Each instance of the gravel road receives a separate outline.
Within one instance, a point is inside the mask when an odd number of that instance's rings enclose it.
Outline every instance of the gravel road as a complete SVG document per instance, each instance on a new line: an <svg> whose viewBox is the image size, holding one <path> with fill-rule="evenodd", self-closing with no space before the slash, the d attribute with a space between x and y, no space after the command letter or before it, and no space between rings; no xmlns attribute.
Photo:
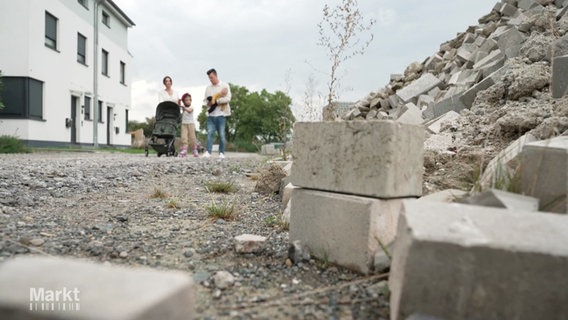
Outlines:
<svg viewBox="0 0 568 320"><path fill-rule="evenodd" d="M120 265L143 266L164 270L172 269L185 271L196 281L197 319L388 319L388 290L384 275L362 276L325 262L313 259L293 265L288 259L288 233L279 223L279 197L253 193L255 182L246 176L266 166L266 159L258 155L228 154L226 159L211 158L185 159L102 152L41 153L0 155L0 262L24 254L78 257L92 261ZM257 254L240 254L235 252L235 236L246 233L268 237L264 251ZM213 204L220 206L226 204L236 205L236 218L227 220L211 218L206 207ZM204 185L211 182L233 182L238 190L230 194L210 193ZM230 274L234 280L227 283L215 282L214 277L220 270Z"/></svg>

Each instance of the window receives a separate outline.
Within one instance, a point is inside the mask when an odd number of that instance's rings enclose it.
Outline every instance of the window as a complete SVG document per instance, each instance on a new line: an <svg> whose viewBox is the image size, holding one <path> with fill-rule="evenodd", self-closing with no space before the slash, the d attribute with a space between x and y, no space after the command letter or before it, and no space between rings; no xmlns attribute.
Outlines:
<svg viewBox="0 0 568 320"><path fill-rule="evenodd" d="M46 11L45 14L45 46L46 46L52 49L57 50L57 29L58 19Z"/></svg>
<svg viewBox="0 0 568 320"><path fill-rule="evenodd" d="M80 4L88 10L88 1L86 0L78 0L79 5Z"/></svg>
<svg viewBox="0 0 568 320"><path fill-rule="evenodd" d="M90 117L91 109L91 97L85 96L84 101L84 119L87 120L91 120L91 115Z"/></svg>
<svg viewBox="0 0 568 320"><path fill-rule="evenodd" d="M103 118L102 114L103 108L103 103L102 101L98 101L98 122L103 123Z"/></svg>
<svg viewBox="0 0 568 320"><path fill-rule="evenodd" d="M79 63L86 64L86 37L79 33L77 35L77 60Z"/></svg>
<svg viewBox="0 0 568 320"><path fill-rule="evenodd" d="M110 18L109 14L104 11L102 11L102 20L103 24L104 24L108 27L110 28Z"/></svg>
<svg viewBox="0 0 568 320"><path fill-rule="evenodd" d="M5 108L0 110L0 116L4 118L25 118L42 120L43 112L43 82L32 78L24 77L2 77L3 85L2 98Z"/></svg>
<svg viewBox="0 0 568 320"><path fill-rule="evenodd" d="M127 108L125 111L125 132L127 132L129 128L128 129L129 115L129 111Z"/></svg>
<svg viewBox="0 0 568 320"><path fill-rule="evenodd" d="M124 62L122 61L120 61L120 82L121 84L125 84L125 70L126 66Z"/></svg>
<svg viewBox="0 0 568 320"><path fill-rule="evenodd" d="M103 49L102 52L102 63L101 70L102 74L108 76L108 59L109 53Z"/></svg>

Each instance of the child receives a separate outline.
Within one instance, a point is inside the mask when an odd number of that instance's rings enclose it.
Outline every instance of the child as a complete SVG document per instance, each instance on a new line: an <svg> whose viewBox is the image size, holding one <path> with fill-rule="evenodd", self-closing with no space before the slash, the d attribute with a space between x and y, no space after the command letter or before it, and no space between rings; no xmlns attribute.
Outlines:
<svg viewBox="0 0 568 320"><path fill-rule="evenodd" d="M207 101L211 101L212 103L213 104L209 107L208 112L209 113L213 112L214 110L218 105L216 101L221 97L227 96L228 90L227 88L223 88L219 93L212 95L214 96L209 96L207 97ZM227 104L221 104L221 110L224 112Z"/></svg>
<svg viewBox="0 0 568 320"><path fill-rule="evenodd" d="M182 101L183 105L181 107L183 111L182 117L181 132L182 147L181 148L180 157L184 158L187 156L188 144L191 148L193 152L193 157L198 157L195 130L195 126L193 114L193 108L191 107L192 99L191 95L189 93L185 93L182 97Z"/></svg>

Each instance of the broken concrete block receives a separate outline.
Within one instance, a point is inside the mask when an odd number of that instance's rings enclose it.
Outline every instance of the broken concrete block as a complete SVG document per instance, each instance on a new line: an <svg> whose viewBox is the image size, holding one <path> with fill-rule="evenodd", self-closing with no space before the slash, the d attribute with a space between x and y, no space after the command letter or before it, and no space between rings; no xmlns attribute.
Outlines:
<svg viewBox="0 0 568 320"><path fill-rule="evenodd" d="M290 183L289 183L283 188L282 195L281 207L282 211L287 205L289 201L292 194L292 190L296 188L295 186Z"/></svg>
<svg viewBox="0 0 568 320"><path fill-rule="evenodd" d="M568 319L568 304L562 303L568 300L568 279L565 272L568 268L568 220L565 216L552 214L521 214L502 209L414 200L405 200L399 220L389 281L391 316L392 320L404 319L415 312L448 319L496 320L505 319L529 320L536 319Z"/></svg>
<svg viewBox="0 0 568 320"><path fill-rule="evenodd" d="M495 72L504 67L505 63L506 60L504 56L502 56L502 59L494 61L490 63L480 67L479 69L482 73L482 77L483 79L488 77ZM494 80L501 80L499 79L495 79L494 77ZM503 72L505 71L504 69Z"/></svg>
<svg viewBox="0 0 568 320"><path fill-rule="evenodd" d="M75 259L38 256L26 256L8 260L0 265L0 282L2 286L0 293L0 318L5 319L148 319L186 319L195 317L195 301L193 279L186 273L175 271L161 271L145 268L129 268L103 265Z"/></svg>
<svg viewBox="0 0 568 320"><path fill-rule="evenodd" d="M560 213L568 213L568 136L560 136L555 138L525 144L523 148L521 168L522 190L523 194L529 195L540 199L540 210L544 211Z"/></svg>
<svg viewBox="0 0 568 320"><path fill-rule="evenodd" d="M484 171L478 183L481 190L483 190L494 186L499 183L503 183L505 184L510 183L516 169L519 163L519 156L523 150L524 145L530 142L538 140L531 134L525 134L512 143L493 158L489 162Z"/></svg>
<svg viewBox="0 0 568 320"><path fill-rule="evenodd" d="M521 46L525 39L522 33L515 28L511 28L499 36L497 42L500 50L506 54L507 58L513 58L519 55Z"/></svg>
<svg viewBox="0 0 568 320"><path fill-rule="evenodd" d="M565 96L568 90L568 55L553 57L552 68L552 79L551 83L552 91L552 98L561 98Z"/></svg>
<svg viewBox="0 0 568 320"><path fill-rule="evenodd" d="M418 97L417 106L420 108L427 106L434 102L434 98L428 95L424 94Z"/></svg>
<svg viewBox="0 0 568 320"><path fill-rule="evenodd" d="M440 132L441 127L443 123L451 122L457 120L460 116L460 114L452 110L443 115L429 122L427 125L428 130L436 134Z"/></svg>
<svg viewBox="0 0 568 320"><path fill-rule="evenodd" d="M528 10L535 6L535 5L539 5L533 0L518 0L517 7L520 9L524 10Z"/></svg>
<svg viewBox="0 0 568 320"><path fill-rule="evenodd" d="M434 104L427 108L423 113L423 117L429 120L440 116L450 111L458 112L468 107L460 101L460 97L464 94L459 92L458 94L451 96L440 101Z"/></svg>
<svg viewBox="0 0 568 320"><path fill-rule="evenodd" d="M294 159L291 180L294 186L382 198L419 196L422 191L423 148L425 133L423 126L404 124L392 121L378 121L326 122L297 122L294 126L293 151Z"/></svg>
<svg viewBox="0 0 568 320"><path fill-rule="evenodd" d="M237 253L258 253L262 251L267 238L263 236L248 234L243 234L235 237L235 248Z"/></svg>
<svg viewBox="0 0 568 320"><path fill-rule="evenodd" d="M503 208L515 211L532 212L538 211L539 205L539 199L514 193L504 191L495 189L490 189L483 192L460 200L459 202L467 204L499 208Z"/></svg>
<svg viewBox="0 0 568 320"><path fill-rule="evenodd" d="M305 189L294 189L291 204L291 215L289 237L291 243L298 241L309 248L311 255L364 274L372 273L375 255L381 248L379 242L386 246L394 240L397 223L402 199L384 200Z"/></svg>
<svg viewBox="0 0 568 320"><path fill-rule="evenodd" d="M430 194L419 198L419 200L424 201L450 202L455 202L455 200L462 198L468 194L467 192L457 189L447 189L442 191L441 191Z"/></svg>
<svg viewBox="0 0 568 320"><path fill-rule="evenodd" d="M500 60L505 59L505 57L501 51L502 50L497 49L490 52L488 56L482 59L478 62L474 64L472 68L475 69L480 69L481 67L493 62L496 61Z"/></svg>
<svg viewBox="0 0 568 320"><path fill-rule="evenodd" d="M420 125L424 121L422 117L422 112L420 108L419 108L415 105L411 103L410 103L406 105L406 110L395 120L398 122L402 123Z"/></svg>
<svg viewBox="0 0 568 320"><path fill-rule="evenodd" d="M493 39L486 38L480 46L479 50L485 52L489 53L488 54L492 52L496 49L498 49L498 45L496 41Z"/></svg>
<svg viewBox="0 0 568 320"><path fill-rule="evenodd" d="M422 75L422 76L405 87L397 91L396 94L404 103L410 102L415 99L420 95L424 93L429 91L435 87L437 87L441 82L437 77L430 73L427 73Z"/></svg>
<svg viewBox="0 0 568 320"><path fill-rule="evenodd" d="M507 69L505 67L501 67L501 68L490 75L464 92L462 96L461 95L460 100L468 109L472 106L474 102L478 92L482 91L487 89L499 81L500 81L501 76L505 73Z"/></svg>
<svg viewBox="0 0 568 320"><path fill-rule="evenodd" d="M517 7L514 6L507 3L504 3L501 8L500 11L502 15L509 17L513 17L517 14L518 10Z"/></svg>

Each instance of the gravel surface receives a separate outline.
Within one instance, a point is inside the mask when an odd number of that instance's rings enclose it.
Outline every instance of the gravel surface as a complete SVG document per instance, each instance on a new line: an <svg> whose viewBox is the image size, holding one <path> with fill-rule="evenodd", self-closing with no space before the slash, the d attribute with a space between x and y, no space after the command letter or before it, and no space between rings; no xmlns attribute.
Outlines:
<svg viewBox="0 0 568 320"><path fill-rule="evenodd" d="M388 290L385 276L377 275L365 277L322 261L312 259L294 265L288 258L288 232L278 223L280 216L279 197L253 193L255 182L246 176L266 166L266 159L256 155L230 154L223 161L216 158L183 159L115 153L82 153L37 153L0 156L0 263L17 255L30 254L75 257L119 265L144 266L163 270L172 269L186 271L196 282L198 319L388 319ZM242 234L252 234L267 237L263 252L256 254L235 253L235 237ZM237 215L232 219L225 220L210 217L207 206L234 205ZM208 192L206 185L213 182L232 182L238 190L228 194Z"/></svg>

